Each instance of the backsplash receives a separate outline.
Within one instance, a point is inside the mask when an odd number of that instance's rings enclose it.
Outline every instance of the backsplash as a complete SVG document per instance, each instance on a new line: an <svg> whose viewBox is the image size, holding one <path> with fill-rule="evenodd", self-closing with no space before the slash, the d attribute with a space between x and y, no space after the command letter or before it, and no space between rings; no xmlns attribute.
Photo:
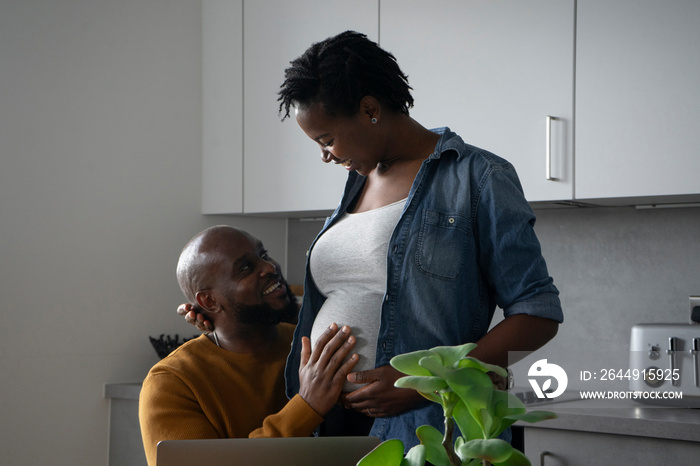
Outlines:
<svg viewBox="0 0 700 466"><path fill-rule="evenodd" d="M613 368L628 367L630 329L635 323L652 322L688 323L688 296L700 294L700 208L650 209L640 210L628 208L613 208L538 209L536 228L549 269L559 290L565 317L558 334L542 351L544 357L556 354L560 365L603 362ZM291 283L302 283L306 250L322 226L322 221L307 221L289 219L289 235L288 278Z"/></svg>

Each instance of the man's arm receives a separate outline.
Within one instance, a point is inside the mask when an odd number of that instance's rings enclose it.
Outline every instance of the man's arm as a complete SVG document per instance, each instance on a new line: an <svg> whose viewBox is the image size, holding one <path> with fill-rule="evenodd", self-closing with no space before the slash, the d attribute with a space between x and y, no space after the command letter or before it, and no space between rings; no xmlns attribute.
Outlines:
<svg viewBox="0 0 700 466"><path fill-rule="evenodd" d="M191 390L178 378L165 372L150 373L144 381L139 398L139 419L144 447L149 466L156 466L156 451L157 443L162 440L219 438L220 436L204 414L199 404L193 396Z"/></svg>
<svg viewBox="0 0 700 466"><path fill-rule="evenodd" d="M322 422L323 418L338 401L342 388L347 377L359 360L358 354L351 354L357 339L350 334L350 328L344 325L340 330L336 324L332 324L319 338L312 352L310 341L306 336L302 338L301 360L299 369L300 389L299 394L295 395L280 412L269 416L265 419L262 427L252 432L249 437L273 437L308 436Z"/></svg>
<svg viewBox="0 0 700 466"><path fill-rule="evenodd" d="M308 337L303 345L300 371L301 391L277 413L271 413L263 421L263 425L249 433L248 437L284 437L309 436L322 421L323 417L337 401L347 375L351 372L358 360L357 354L350 355L356 341L349 328L339 329L334 323L319 339L312 353ZM151 370L144 381L139 401L139 417L144 447L149 466L156 466L156 445L160 440L224 438L228 433L218 431L208 418L188 385L175 375L165 370Z"/></svg>

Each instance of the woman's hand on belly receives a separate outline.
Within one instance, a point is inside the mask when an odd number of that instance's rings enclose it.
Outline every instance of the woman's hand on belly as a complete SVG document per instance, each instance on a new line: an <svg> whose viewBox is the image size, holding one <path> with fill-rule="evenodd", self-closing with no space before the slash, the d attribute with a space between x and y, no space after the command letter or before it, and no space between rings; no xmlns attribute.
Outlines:
<svg viewBox="0 0 700 466"><path fill-rule="evenodd" d="M368 384L352 392L342 394L340 401L346 408L351 409L372 417L383 417L395 415L412 408L424 398L415 390L395 387L394 382L405 375L388 365L374 369L360 372L355 372L348 375L348 380L353 383L362 384Z"/></svg>

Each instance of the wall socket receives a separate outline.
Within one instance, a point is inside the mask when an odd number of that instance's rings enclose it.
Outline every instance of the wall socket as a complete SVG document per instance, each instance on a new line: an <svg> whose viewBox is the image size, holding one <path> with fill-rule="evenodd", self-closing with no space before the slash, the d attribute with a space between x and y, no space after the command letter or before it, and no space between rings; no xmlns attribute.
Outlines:
<svg viewBox="0 0 700 466"><path fill-rule="evenodd" d="M689 296L689 301L690 323L700 323L700 296Z"/></svg>

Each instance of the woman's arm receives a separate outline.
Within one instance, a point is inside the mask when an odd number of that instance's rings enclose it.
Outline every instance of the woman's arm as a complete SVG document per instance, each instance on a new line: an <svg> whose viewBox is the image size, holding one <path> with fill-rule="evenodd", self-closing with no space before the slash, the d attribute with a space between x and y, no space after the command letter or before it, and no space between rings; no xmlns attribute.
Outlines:
<svg viewBox="0 0 700 466"><path fill-rule="evenodd" d="M507 317L494 327L477 342L477 347L468 355L474 357L484 362L504 367L514 363L518 360L543 346L555 336L558 330L559 323L553 320L524 314L518 314ZM516 355L508 356L512 352L523 352L515 359Z"/></svg>
<svg viewBox="0 0 700 466"><path fill-rule="evenodd" d="M508 316L477 342L477 347L469 355L487 363L505 367L517 361L513 357L509 358L509 352L521 352L519 359L543 346L556 335L559 323L553 320L521 314ZM363 387L343 395L340 400L346 408L353 409L373 417L381 417L395 415L414 407L425 399L415 391L394 387L394 382L404 375L389 365L371 370L352 373L347 377L351 383L368 384ZM506 385L495 377L498 387Z"/></svg>
<svg viewBox="0 0 700 466"><path fill-rule="evenodd" d="M177 311L178 315L185 317L186 322L194 326L198 329L202 331L213 331L214 327L210 321L200 312L199 313L191 303L185 303L178 306Z"/></svg>

